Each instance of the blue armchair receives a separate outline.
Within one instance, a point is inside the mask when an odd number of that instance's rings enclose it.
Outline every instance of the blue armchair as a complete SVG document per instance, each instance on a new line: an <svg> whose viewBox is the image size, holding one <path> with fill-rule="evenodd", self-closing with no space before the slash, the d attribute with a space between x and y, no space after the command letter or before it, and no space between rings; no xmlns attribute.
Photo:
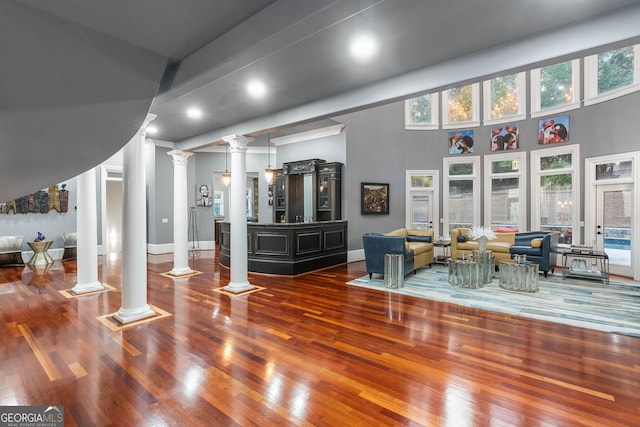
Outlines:
<svg viewBox="0 0 640 427"><path fill-rule="evenodd" d="M367 233L363 235L363 243L365 255L366 269L371 279L372 274L384 274L384 258L385 254L404 254L404 273L405 275L414 270L414 253L413 249L406 249L404 237L398 236L390 236L377 233Z"/></svg>
<svg viewBox="0 0 640 427"><path fill-rule="evenodd" d="M553 273L557 260L558 234L553 232L535 231L519 232L515 234L515 241L510 250L511 257L516 254L523 254L527 256L527 260L535 263L539 265L539 270L543 272L546 278L550 270Z"/></svg>

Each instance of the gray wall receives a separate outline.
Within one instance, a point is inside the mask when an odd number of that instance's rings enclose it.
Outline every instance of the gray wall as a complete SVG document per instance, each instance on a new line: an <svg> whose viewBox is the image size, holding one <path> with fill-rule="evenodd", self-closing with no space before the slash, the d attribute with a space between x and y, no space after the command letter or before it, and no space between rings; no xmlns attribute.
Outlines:
<svg viewBox="0 0 640 427"><path fill-rule="evenodd" d="M47 240L52 240L52 249L63 247L61 233L76 231L76 222L77 214L76 210L77 200L77 190L76 177L57 184L61 188L63 184L67 184L66 189L69 190L68 210L65 214L52 210L45 214L38 213L16 214L12 211L8 214L0 214L0 235L20 235L24 236L22 251L31 251L26 242L32 241L37 237L37 233L41 232L46 236ZM41 190L37 189L33 192Z"/></svg>
<svg viewBox="0 0 640 427"><path fill-rule="evenodd" d="M404 102L390 104L333 118L346 124L346 148L348 164L344 171L346 178L343 183L349 223L348 249L353 250L362 248L362 235L367 232L384 232L405 226L405 171L409 169L442 169L442 158L449 156L447 148L447 137L449 130L421 131L408 131L404 129ZM581 166L581 191L584 192L584 158L640 150L640 120L636 119L640 107L640 91L613 100L555 115L570 115L570 141L562 144L580 144ZM360 182L378 182L390 184L390 214L386 216L360 215ZM520 127L520 150L530 151L550 147L537 144L538 118L518 122ZM491 154L489 141L490 125L474 128L475 133L474 156Z"/></svg>
<svg viewBox="0 0 640 427"><path fill-rule="evenodd" d="M315 158L344 163L343 178L343 217L349 221L349 251L362 248L361 235L373 231L384 232L405 226L405 171L409 169L442 169L442 157L448 156L447 143L448 130L424 131L408 131L404 129L404 103L398 102L333 118L347 126L339 135L279 146L276 154L272 151L272 167L277 168L286 162ZM640 121L636 118L640 107L640 93L636 92L613 100L561 114L570 116L570 141L562 144L580 144L581 170L584 158L640 150ZM173 242L173 159L167 155L169 148L156 147L147 165L148 185L148 241L152 244L164 244ZM50 212L46 214L0 214L0 235L25 235L25 240L33 240L39 230L54 241L52 248L62 248L61 232L76 231L76 178L64 181L70 191L69 211L65 213ZM225 153L222 147L220 152L194 154L188 162L188 206L195 206L196 184L209 183L214 191L219 184L213 183L213 173L225 170ZM390 184L390 214L382 216L360 215L360 186L361 182L381 182ZM260 222L272 222L272 212L268 204L267 185L262 172L268 163L266 153L247 153L247 172L259 172ZM520 150L529 151L548 147L538 145L536 138L539 118L520 121ZM213 209L208 207L195 207L200 241L213 241ZM474 155L490 155L489 126L474 127L475 137ZM98 167L96 184L99 216L101 211L100 169ZM121 167L122 159L119 153L104 163ZM98 234L100 243L100 221L98 217ZM224 203L228 207L228 190ZM170 221L163 225L162 218L166 218ZM30 250L25 243L22 250ZM584 192L584 181L580 187Z"/></svg>

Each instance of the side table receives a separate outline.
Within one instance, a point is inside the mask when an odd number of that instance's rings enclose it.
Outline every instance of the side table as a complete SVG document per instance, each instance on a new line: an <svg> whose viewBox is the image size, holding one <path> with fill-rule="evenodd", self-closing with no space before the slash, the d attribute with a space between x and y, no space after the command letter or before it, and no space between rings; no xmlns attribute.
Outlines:
<svg viewBox="0 0 640 427"><path fill-rule="evenodd" d="M525 292L536 292L539 290L538 285L539 265L531 262L522 264L506 261L501 261L499 264L499 286L504 289Z"/></svg>
<svg viewBox="0 0 640 427"><path fill-rule="evenodd" d="M48 253L48 249L52 246L53 241L41 241L37 242L27 242L27 243L34 253L30 259L27 263L29 265L44 265L48 264L53 263L53 259L51 257Z"/></svg>
<svg viewBox="0 0 640 427"><path fill-rule="evenodd" d="M451 240L438 240L434 242L434 247L438 247L442 248L442 255L436 255L434 258L434 263L439 264L447 264L447 261L450 257Z"/></svg>
<svg viewBox="0 0 640 427"><path fill-rule="evenodd" d="M451 285L466 288L478 288L483 287L484 283L481 277L481 270L479 262L470 260L459 260L449 259L448 270L448 283Z"/></svg>

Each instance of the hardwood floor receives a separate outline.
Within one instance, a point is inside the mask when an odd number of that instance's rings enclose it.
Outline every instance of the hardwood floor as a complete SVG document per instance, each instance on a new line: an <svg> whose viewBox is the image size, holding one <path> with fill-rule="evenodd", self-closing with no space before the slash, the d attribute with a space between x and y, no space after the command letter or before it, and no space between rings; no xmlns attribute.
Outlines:
<svg viewBox="0 0 640 427"><path fill-rule="evenodd" d="M62 292L76 284L75 261L55 262L48 271L33 272L29 267L0 268L0 405L64 405L66 426L287 426L580 426L640 426L640 339L494 313L345 285L345 281L365 274L363 261L290 278L250 274L250 282L265 289L233 298L217 290L229 282L229 271L219 266L214 251L203 251L191 266L203 273L178 279L162 276L173 267L172 255L148 256L148 303L172 315L114 331L96 318L116 312L121 306L120 261L100 257L99 279L115 290L68 299Z"/></svg>

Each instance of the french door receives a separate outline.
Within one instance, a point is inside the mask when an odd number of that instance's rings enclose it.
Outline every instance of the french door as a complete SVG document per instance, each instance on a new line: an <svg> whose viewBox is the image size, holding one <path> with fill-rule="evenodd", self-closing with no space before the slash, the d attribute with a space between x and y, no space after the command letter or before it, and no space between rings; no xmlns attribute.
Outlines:
<svg viewBox="0 0 640 427"><path fill-rule="evenodd" d="M633 189L633 184L612 184L608 185L598 185L596 191L596 217L594 235L594 246L605 251L609 257L611 273L626 276L633 276L632 269L632 248L631 243L632 219L634 214Z"/></svg>
<svg viewBox="0 0 640 427"><path fill-rule="evenodd" d="M636 151L585 159L585 201L584 242L606 252L610 261L610 273L630 277L640 281L640 245L638 241L638 232L640 228L640 216L636 205L640 199L640 151Z"/></svg>

